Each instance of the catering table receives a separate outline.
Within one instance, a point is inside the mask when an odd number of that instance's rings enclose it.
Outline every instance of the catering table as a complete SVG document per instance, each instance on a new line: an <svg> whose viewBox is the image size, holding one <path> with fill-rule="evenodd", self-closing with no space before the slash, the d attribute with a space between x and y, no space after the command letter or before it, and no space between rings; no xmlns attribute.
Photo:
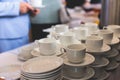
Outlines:
<svg viewBox="0 0 120 80"><path fill-rule="evenodd" d="M23 46L19 48L9 51L5 52L0 54L0 67L6 66L7 65L16 64L20 64L20 66L23 62L19 60L18 60L17 56L19 53L18 54L18 49L20 49L27 46L28 46L32 45L30 44ZM119 77L120 79L120 66L115 70L110 72L110 75L108 79L106 80L120 80Z"/></svg>

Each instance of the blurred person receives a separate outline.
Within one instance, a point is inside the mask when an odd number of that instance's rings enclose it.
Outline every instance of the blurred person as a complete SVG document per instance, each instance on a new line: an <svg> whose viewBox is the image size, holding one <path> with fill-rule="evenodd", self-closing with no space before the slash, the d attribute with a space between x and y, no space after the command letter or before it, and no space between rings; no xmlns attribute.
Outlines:
<svg viewBox="0 0 120 80"><path fill-rule="evenodd" d="M13 1L9 0L0 0L0 53L3 52L19 47L28 43L29 43L29 39L28 35L30 27L29 15L28 12L29 12L33 13L31 14L34 15L38 14L39 10L38 9L34 10L34 9L31 5L27 3L27 0L11 0Z"/></svg>
<svg viewBox="0 0 120 80"><path fill-rule="evenodd" d="M31 21L32 25L31 23L32 27L31 25L32 29L32 37L33 41L37 39L40 39L45 37L50 33L43 32L43 29L49 28L53 25L60 24L61 23L60 20L59 15L59 11L61 7L62 3L63 5L62 0L50 0L52 1L48 0L43 0L42 3L42 4L46 6L42 8L40 8L41 13L34 17L31 17Z"/></svg>

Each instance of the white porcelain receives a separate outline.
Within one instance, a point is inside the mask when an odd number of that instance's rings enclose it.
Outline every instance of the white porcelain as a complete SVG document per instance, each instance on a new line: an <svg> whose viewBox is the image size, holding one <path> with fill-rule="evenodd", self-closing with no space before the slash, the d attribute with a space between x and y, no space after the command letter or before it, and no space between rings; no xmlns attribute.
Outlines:
<svg viewBox="0 0 120 80"><path fill-rule="evenodd" d="M73 30L73 31L75 34L76 39L81 40L85 40L88 35L88 29L85 27L80 27Z"/></svg>
<svg viewBox="0 0 120 80"><path fill-rule="evenodd" d="M56 80L56 79L60 80L61 79L61 75L59 74L57 74L57 75L49 77L44 78L40 78L39 76L39 78L35 78L27 77L22 75L21 78L21 80Z"/></svg>
<svg viewBox="0 0 120 80"><path fill-rule="evenodd" d="M113 48L112 49L105 54L104 53L105 57L110 58L116 57L119 53L119 51L117 49Z"/></svg>
<svg viewBox="0 0 120 80"><path fill-rule="evenodd" d="M83 62L83 61L85 57L86 49L85 45L81 44L71 44L70 46L69 44L65 50L66 50L66 55L68 59L71 63L79 63Z"/></svg>
<svg viewBox="0 0 120 80"><path fill-rule="evenodd" d="M92 54L101 55L101 54L104 55L108 53L105 53L111 50L111 47L108 45L104 44L103 45L100 51L88 50L87 51L87 52Z"/></svg>
<svg viewBox="0 0 120 80"><path fill-rule="evenodd" d="M79 78L75 78L70 76L66 74L63 74L63 78L64 78L68 80L87 80L94 76L95 72L92 68L87 67L87 68L83 77Z"/></svg>
<svg viewBox="0 0 120 80"><path fill-rule="evenodd" d="M108 29L113 31L114 32L114 36L119 37L120 37L120 26L118 25L108 25L107 28Z"/></svg>
<svg viewBox="0 0 120 80"><path fill-rule="evenodd" d="M66 45L68 45L74 42L75 38L75 36L73 32L65 32L67 33L63 33L59 39L60 43Z"/></svg>
<svg viewBox="0 0 120 80"><path fill-rule="evenodd" d="M23 64L21 68L21 70L27 73L42 73L50 71L55 69L59 67L63 64L63 59L59 57L51 56L39 56L41 57L37 57L29 60L24 63Z"/></svg>
<svg viewBox="0 0 120 80"><path fill-rule="evenodd" d="M49 56L50 55L54 55L56 53L57 47L57 41L55 39L51 38L42 38L44 39L40 39L38 42L39 46L39 49L41 53L41 55Z"/></svg>
<svg viewBox="0 0 120 80"><path fill-rule="evenodd" d="M31 49L32 51L31 47L23 47L20 49L18 49L19 54L18 55L18 59L24 61L25 61L32 58L33 56L31 54Z"/></svg>
<svg viewBox="0 0 120 80"><path fill-rule="evenodd" d="M118 54L115 58L116 61L119 62L120 62L120 54ZM119 53L120 53L120 52L119 51Z"/></svg>
<svg viewBox="0 0 120 80"><path fill-rule="evenodd" d="M21 65L15 64L11 64L13 65L8 65L1 67L0 68L0 76L10 79L15 80L20 78L20 71Z"/></svg>
<svg viewBox="0 0 120 80"><path fill-rule="evenodd" d="M43 7L42 0L30 0L30 4L35 8L39 8Z"/></svg>
<svg viewBox="0 0 120 80"><path fill-rule="evenodd" d="M34 57L43 56L40 51L39 48L35 48L31 51L31 55ZM60 50L62 48L59 46L57 46L57 52L56 50L55 54L49 56L59 56L63 54Z"/></svg>
<svg viewBox="0 0 120 80"><path fill-rule="evenodd" d="M103 38L99 36L95 36L93 35L86 38L86 40L85 45L86 43L86 49L89 51L93 50L94 51L101 51L103 44Z"/></svg>
<svg viewBox="0 0 120 80"><path fill-rule="evenodd" d="M112 41L111 42L111 43L107 44L112 46L119 43L120 41L117 37L113 37Z"/></svg>
<svg viewBox="0 0 120 80"><path fill-rule="evenodd" d="M60 67L51 71L43 73L27 73L23 71L21 71L21 73L23 76L27 76L33 78L44 78L54 76L60 74L61 74L62 69L63 67L61 65Z"/></svg>
<svg viewBox="0 0 120 80"><path fill-rule="evenodd" d="M119 65L119 63L114 59L116 58L109 58L110 63L104 68L107 70L112 70L116 69Z"/></svg>
<svg viewBox="0 0 120 80"><path fill-rule="evenodd" d="M98 31L98 25L95 23L88 22L86 23L85 24L85 25L88 29L88 33L89 35L94 34L94 32Z"/></svg>
<svg viewBox="0 0 120 80"><path fill-rule="evenodd" d="M113 38L113 31L107 30L99 30L98 35L102 37L103 37L104 43L108 44L111 43L111 42Z"/></svg>
<svg viewBox="0 0 120 80"><path fill-rule="evenodd" d="M109 73L107 72L102 68L94 68L95 72L95 74L92 80L104 80L108 78L109 77Z"/></svg>
<svg viewBox="0 0 120 80"><path fill-rule="evenodd" d="M79 78L83 77L85 75L86 67L71 66L65 65L63 67L63 74L69 75L70 77Z"/></svg>
<svg viewBox="0 0 120 80"><path fill-rule="evenodd" d="M95 60L93 64L90 65L93 67L98 68L107 66L109 64L109 60L107 58L101 57L96 57L95 55ZM99 58L99 59L98 60L98 58Z"/></svg>
<svg viewBox="0 0 120 80"><path fill-rule="evenodd" d="M59 25L52 26L52 30L56 32L56 33L67 32L69 28L69 26L65 24L57 24Z"/></svg>
<svg viewBox="0 0 120 80"><path fill-rule="evenodd" d="M95 60L95 58L91 55L87 53L86 54L86 55L83 62L79 64L74 64L69 62L67 57L66 56L62 57L64 58L64 64L67 65L72 66L76 66L80 67L81 65L81 67L86 66L93 63Z"/></svg>

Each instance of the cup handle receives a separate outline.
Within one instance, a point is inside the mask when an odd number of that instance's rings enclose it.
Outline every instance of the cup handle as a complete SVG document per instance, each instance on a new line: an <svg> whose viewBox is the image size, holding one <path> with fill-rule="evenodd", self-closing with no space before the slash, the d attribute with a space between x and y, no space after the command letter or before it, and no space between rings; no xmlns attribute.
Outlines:
<svg viewBox="0 0 120 80"><path fill-rule="evenodd" d="M65 48L60 48L60 52L62 53L66 53L67 52Z"/></svg>
<svg viewBox="0 0 120 80"><path fill-rule="evenodd" d="M105 26L104 25L103 30L106 30L107 28L107 26Z"/></svg>

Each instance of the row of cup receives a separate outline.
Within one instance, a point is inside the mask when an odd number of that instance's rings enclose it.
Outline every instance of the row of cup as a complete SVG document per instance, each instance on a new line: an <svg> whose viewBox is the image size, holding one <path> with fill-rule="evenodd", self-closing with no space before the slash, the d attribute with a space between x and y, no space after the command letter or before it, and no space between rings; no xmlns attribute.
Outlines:
<svg viewBox="0 0 120 80"><path fill-rule="evenodd" d="M52 28L50 34L51 36L57 38L55 39L59 39L59 38L62 34L63 36L65 32L73 31L77 39L78 37L79 40L83 39L87 38L85 37L97 31L98 29L98 25L94 23L85 23L85 25L81 25L81 27L78 27L78 26L74 28L71 30L70 30L68 25L64 25L64 24L52 26ZM79 36L80 36L80 37L79 38Z"/></svg>

